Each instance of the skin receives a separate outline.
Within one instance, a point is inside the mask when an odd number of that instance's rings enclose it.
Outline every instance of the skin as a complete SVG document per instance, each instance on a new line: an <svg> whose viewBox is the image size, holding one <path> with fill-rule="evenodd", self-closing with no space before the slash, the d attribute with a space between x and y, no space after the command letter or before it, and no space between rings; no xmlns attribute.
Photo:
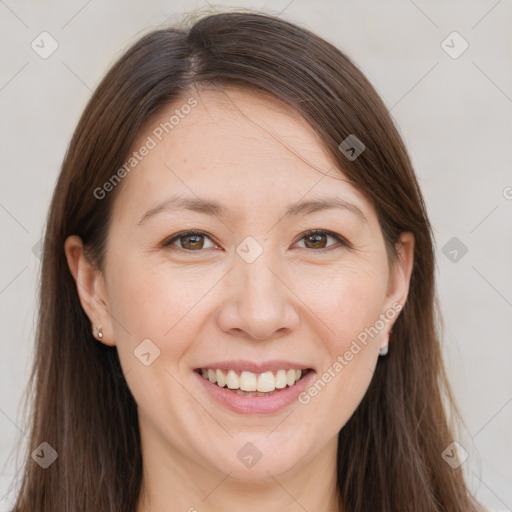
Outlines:
<svg viewBox="0 0 512 512"><path fill-rule="evenodd" d="M350 348L357 335L397 303L406 303L413 260L414 235L403 232L397 245L399 259L390 268L380 227L372 204L350 184L325 152L316 133L292 109L262 94L231 88L194 90L160 115L134 145L138 148L156 126L193 95L199 102L120 184L114 204L104 267L100 270L85 258L80 237L70 236L64 247L82 305L93 326L103 326L102 343L116 347L129 387L138 405L144 467L143 491L136 512L201 511L223 511L242 506L245 512L260 510L263 502L267 511L333 511L343 509L336 496L336 462L337 434L363 399L378 361L378 349L387 343L394 318L306 405L295 402L279 413L246 416L228 410L211 399L193 373L195 368L224 359L270 360L291 358L315 369L317 378ZM223 218L185 210L165 210L138 224L143 214L175 193L218 200L232 211ZM345 209L330 209L283 219L285 208L296 200L335 195L359 207L367 221ZM135 358L133 351L147 337L162 351L148 367ZM264 252L249 264L235 250L248 235L257 240ZM249 469L235 455L249 441L263 454L260 460ZM164 241L186 228L207 232L194 246L188 238L175 239L172 247L161 247ZM328 235L314 241L303 234L310 229L326 229L347 239L349 247Z"/></svg>

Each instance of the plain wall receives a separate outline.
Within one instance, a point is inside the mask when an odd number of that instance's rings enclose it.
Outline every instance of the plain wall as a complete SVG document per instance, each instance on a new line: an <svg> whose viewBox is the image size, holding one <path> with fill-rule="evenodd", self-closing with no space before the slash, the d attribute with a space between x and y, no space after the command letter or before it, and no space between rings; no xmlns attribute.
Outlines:
<svg viewBox="0 0 512 512"><path fill-rule="evenodd" d="M450 380L468 429L467 439L459 440L470 455L464 465L469 484L482 502L498 511L512 511L512 86L511 3L506 1L327 1L252 1L236 3L222 1L213 5L262 9L307 26L347 53L367 75L390 108L411 155L424 194L436 239L438 289L445 320L444 352ZM30 367L33 344L39 264L37 248L60 164L75 126L89 96L110 65L130 44L148 30L182 20L182 13L209 6L204 1L66 1L44 2L7 0L0 3L0 99L1 147L0 228L1 239L0 298L1 323L0 396L0 511L7 510L14 496L5 496L14 476L12 450L21 429L21 400ZM56 51L44 60L30 45L45 30L59 43ZM442 42L456 30L470 46L458 58L452 58L465 42L453 34L447 40L452 56L443 49Z"/></svg>

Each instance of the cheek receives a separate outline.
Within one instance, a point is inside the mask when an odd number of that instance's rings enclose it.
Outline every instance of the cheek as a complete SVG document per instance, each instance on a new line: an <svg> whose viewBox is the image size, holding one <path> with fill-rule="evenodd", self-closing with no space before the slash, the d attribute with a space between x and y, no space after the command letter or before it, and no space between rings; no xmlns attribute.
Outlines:
<svg viewBox="0 0 512 512"><path fill-rule="evenodd" d="M325 332L329 343L328 352L332 355L344 352L353 340L365 329L375 324L381 314L386 295L387 275L385 267L378 261L360 261L346 259L337 268L323 269L308 272L307 277L300 278L297 293L300 297L305 297L305 301L309 307L328 329ZM310 284L317 282L315 287Z"/></svg>
<svg viewBox="0 0 512 512"><path fill-rule="evenodd" d="M307 402L314 412L315 421L323 422L330 425L333 433L337 432L349 419L357 408L364 396L372 379L377 359L377 342L380 332L373 329L381 315L387 289L387 268L381 261L365 262L360 260L352 262L346 261L311 298L324 324L330 328L324 339L325 358L316 379L303 396L303 403Z"/></svg>
<svg viewBox="0 0 512 512"><path fill-rule="evenodd" d="M128 331L139 335L162 334L169 325L170 316L180 308L182 304L178 299L175 282L174 286L159 273L153 269L138 265L130 265L129 261L124 260L116 269L112 276L109 297L113 312L119 320L123 320L127 325Z"/></svg>
<svg viewBox="0 0 512 512"><path fill-rule="evenodd" d="M201 327L200 319L195 308L212 284L196 273L182 272L168 264L150 264L142 258L124 257L115 268L111 267L109 285L109 297L117 349L123 370L127 377L127 383L139 407L150 417L155 418L163 409L175 411L179 404L189 404L192 408L189 413L194 413L189 397L178 382L187 377L185 368L181 363L186 360L185 355L191 349ZM145 353L150 354L144 362Z"/></svg>
<svg viewBox="0 0 512 512"><path fill-rule="evenodd" d="M337 273L337 277L329 279L323 287L310 297L321 324L329 327L322 330L323 334L321 349L324 355L316 379L304 393L299 403L304 404L311 411L310 415L316 423L326 425L333 436L345 425L359 405L365 394L372 379L377 359L377 349L380 332L371 330L379 319L385 298L387 280L380 275L378 267L364 269L351 267Z"/></svg>
<svg viewBox="0 0 512 512"><path fill-rule="evenodd" d="M129 361L135 348L145 339L150 339L158 348L163 356L158 361L161 365L165 359L166 365L179 365L187 351L192 350L194 341L209 318L211 299L221 286L226 270L215 265L211 266L177 263L161 254L134 253L120 257L123 251L119 251L118 265L111 266L109 277L109 299L118 349L126 354L125 362ZM111 261L116 261L113 256Z"/></svg>

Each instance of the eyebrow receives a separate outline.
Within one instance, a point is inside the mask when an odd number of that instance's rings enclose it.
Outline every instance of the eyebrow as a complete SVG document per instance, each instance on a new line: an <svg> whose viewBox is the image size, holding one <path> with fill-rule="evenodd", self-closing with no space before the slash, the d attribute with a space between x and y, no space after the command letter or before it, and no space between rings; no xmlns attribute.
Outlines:
<svg viewBox="0 0 512 512"><path fill-rule="evenodd" d="M149 218L154 216L164 211L171 211L179 209L184 209L204 214L221 218L229 216L231 211L224 205L216 201L200 198L185 197L178 195L174 195L146 212L142 216L137 225L141 224ZM348 211L360 218L363 222L368 223L367 219L359 207L339 197L333 196L326 196L309 200L296 202L290 205L282 218L289 218L295 216L309 214L319 211L331 209L340 209Z"/></svg>

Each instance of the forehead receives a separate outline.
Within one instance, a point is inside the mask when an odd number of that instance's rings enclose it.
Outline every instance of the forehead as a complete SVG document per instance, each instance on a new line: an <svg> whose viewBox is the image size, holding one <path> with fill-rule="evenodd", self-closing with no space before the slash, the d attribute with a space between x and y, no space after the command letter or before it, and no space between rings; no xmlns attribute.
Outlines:
<svg viewBox="0 0 512 512"><path fill-rule="evenodd" d="M296 111L277 99L261 91L228 86L220 88L193 89L170 108L171 114L193 98L197 103L170 132L169 137L165 137L169 149L183 153L188 152L189 157L202 159L209 150L209 159L215 156L247 161L250 156L259 160L270 158L280 158L286 161L301 158L322 163L323 167L333 167L318 135ZM157 122L169 118L169 110L161 115ZM196 150L192 155L191 148Z"/></svg>
<svg viewBox="0 0 512 512"><path fill-rule="evenodd" d="M328 155L318 135L296 111L274 98L258 91L229 87L221 89L191 89L149 122L134 144L135 150L147 145L152 147L125 179L123 195L148 208L176 192L214 198L224 202L261 208L270 206L269 201L291 203L302 196L338 192L345 198L364 202L365 198L353 187ZM121 201L126 208L134 201Z"/></svg>

